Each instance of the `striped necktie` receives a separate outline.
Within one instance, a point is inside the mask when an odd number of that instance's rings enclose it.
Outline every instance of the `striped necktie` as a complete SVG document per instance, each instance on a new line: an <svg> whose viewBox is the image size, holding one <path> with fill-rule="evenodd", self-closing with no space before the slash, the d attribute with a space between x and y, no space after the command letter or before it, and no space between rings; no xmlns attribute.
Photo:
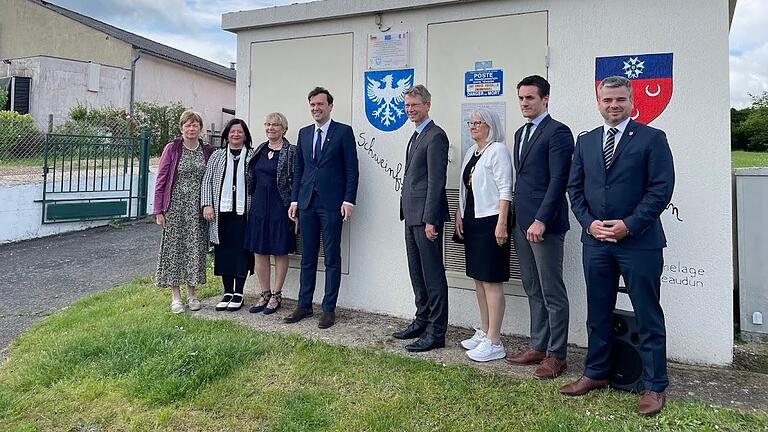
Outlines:
<svg viewBox="0 0 768 432"><path fill-rule="evenodd" d="M609 128L608 133L605 145L603 151L604 160L606 169L610 168L611 164L612 164L615 150L615 135L618 131L618 128Z"/></svg>

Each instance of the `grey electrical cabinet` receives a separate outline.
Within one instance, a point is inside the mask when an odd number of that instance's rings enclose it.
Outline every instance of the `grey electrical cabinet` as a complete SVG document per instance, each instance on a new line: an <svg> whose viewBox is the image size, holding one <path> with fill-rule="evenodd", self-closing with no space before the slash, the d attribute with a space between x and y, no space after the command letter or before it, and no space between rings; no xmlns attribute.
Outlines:
<svg viewBox="0 0 768 432"><path fill-rule="evenodd" d="M768 229L768 168L745 168L735 170L738 247L738 274L740 306L740 325L742 332L768 335Z"/></svg>

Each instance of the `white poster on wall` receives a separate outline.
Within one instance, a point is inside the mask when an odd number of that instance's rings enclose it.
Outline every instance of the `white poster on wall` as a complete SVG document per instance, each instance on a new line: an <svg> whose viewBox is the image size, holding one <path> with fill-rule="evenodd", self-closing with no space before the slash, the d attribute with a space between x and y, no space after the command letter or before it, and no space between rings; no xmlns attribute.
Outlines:
<svg viewBox="0 0 768 432"><path fill-rule="evenodd" d="M409 32L398 32L400 33L374 34L369 34L367 44L367 65L369 70L392 69L401 69L410 67Z"/></svg>

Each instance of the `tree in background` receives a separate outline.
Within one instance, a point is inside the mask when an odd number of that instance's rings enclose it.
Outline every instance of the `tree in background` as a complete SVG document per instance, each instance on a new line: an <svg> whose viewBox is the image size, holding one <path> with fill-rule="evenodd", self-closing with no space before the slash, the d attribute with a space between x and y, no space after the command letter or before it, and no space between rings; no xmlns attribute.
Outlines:
<svg viewBox="0 0 768 432"><path fill-rule="evenodd" d="M0 110L4 109L8 100L8 96L7 92L4 88L0 88Z"/></svg>
<svg viewBox="0 0 768 432"><path fill-rule="evenodd" d="M760 96L749 95L753 98L751 107L739 110L731 109L731 146L732 150L743 150L757 152L761 152L768 151L768 91L764 91Z"/></svg>
<svg viewBox="0 0 768 432"><path fill-rule="evenodd" d="M135 136L144 131L149 131L151 138L150 155L159 155L165 144L178 135L178 122L181 115L186 109L181 103L175 102L168 105L164 105L148 102L135 102L132 116L125 109L109 106L98 108L94 108L79 104L71 108L65 123L57 127L55 132L62 134L94 136Z"/></svg>
<svg viewBox="0 0 768 432"><path fill-rule="evenodd" d="M151 147L150 154L155 155L160 154L164 146L179 134L179 130L178 123L182 113L187 109L180 102L174 102L169 105L161 105L149 102L135 102L133 117L141 129L149 131L151 138Z"/></svg>

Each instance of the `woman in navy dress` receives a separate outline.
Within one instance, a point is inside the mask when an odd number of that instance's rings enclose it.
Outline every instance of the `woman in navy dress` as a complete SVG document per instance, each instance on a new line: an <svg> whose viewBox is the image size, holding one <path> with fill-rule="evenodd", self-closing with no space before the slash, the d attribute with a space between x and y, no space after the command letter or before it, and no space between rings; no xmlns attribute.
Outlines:
<svg viewBox="0 0 768 432"><path fill-rule="evenodd" d="M261 143L248 163L249 194L251 195L251 204L245 238L245 248L254 253L256 271L261 289L261 299L248 311L252 313L264 312L266 314L274 313L281 306L282 290L288 267L288 254L295 252L295 228L288 216L288 208L290 203L296 145L291 145L285 137L288 127L287 119L282 113L271 113L266 116L264 126L268 141ZM275 286L271 288L271 274L270 255L275 259Z"/></svg>

